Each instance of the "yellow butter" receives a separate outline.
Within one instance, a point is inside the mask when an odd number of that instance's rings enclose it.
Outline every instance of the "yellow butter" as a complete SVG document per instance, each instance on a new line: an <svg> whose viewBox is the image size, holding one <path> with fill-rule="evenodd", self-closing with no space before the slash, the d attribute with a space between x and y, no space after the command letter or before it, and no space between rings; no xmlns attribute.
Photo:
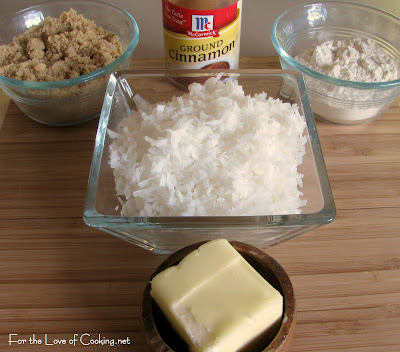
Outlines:
<svg viewBox="0 0 400 352"><path fill-rule="evenodd" d="M167 269L154 277L151 284L151 294L177 332L189 345L192 351L236 351L270 327L275 325L282 319L283 309L283 299L281 294L274 288L231 246L227 240L219 239L208 242L195 251L186 256L178 265Z"/></svg>

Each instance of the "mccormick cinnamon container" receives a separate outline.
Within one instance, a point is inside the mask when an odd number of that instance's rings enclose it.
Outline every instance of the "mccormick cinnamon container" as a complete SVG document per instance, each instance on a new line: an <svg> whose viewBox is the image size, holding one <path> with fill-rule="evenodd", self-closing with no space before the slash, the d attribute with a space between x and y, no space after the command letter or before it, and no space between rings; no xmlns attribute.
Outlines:
<svg viewBox="0 0 400 352"><path fill-rule="evenodd" d="M224 70L238 68L239 60L242 0L162 0L162 5L166 67L173 69L188 69L211 68Z"/></svg>

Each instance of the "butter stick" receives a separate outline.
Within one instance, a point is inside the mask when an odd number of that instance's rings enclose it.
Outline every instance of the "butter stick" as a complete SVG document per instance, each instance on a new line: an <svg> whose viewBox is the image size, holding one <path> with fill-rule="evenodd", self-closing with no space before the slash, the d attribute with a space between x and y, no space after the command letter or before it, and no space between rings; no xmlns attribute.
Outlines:
<svg viewBox="0 0 400 352"><path fill-rule="evenodd" d="M217 239L204 244L189 254L176 266L170 267L154 277L151 283L151 295L160 307L175 330L187 342L192 352L203 351L233 352L238 350L281 321L283 312L283 296L265 280L225 239Z"/></svg>

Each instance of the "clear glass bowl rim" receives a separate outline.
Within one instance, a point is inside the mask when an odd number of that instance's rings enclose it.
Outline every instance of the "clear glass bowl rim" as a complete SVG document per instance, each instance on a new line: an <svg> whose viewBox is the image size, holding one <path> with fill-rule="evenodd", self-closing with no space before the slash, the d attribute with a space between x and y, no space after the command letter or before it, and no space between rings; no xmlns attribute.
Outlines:
<svg viewBox="0 0 400 352"><path fill-rule="evenodd" d="M47 82L43 82L23 81L10 78L0 75L0 84L11 86L18 89L39 89L43 90L55 88L66 88L93 80L115 70L126 60L131 56L137 45L139 40L139 28L137 23L133 16L125 10L113 4L100 0L70 0L66 2L71 3L75 2L80 4L85 3L93 3L103 5L107 7L111 7L119 11L128 17L132 24L134 29L134 36L127 48L118 59L107 65L97 70L87 74L69 79ZM4 16L0 17L0 23L7 18L11 17L36 8L39 8L44 5L52 5L57 2L62 4L67 1L61 0L48 0L8 14Z"/></svg>
<svg viewBox="0 0 400 352"><path fill-rule="evenodd" d="M273 46L281 58L285 60L295 69L297 69L309 76L334 85L343 86L359 89L385 89L394 88L400 85L400 79L383 82L358 82L339 79L315 71L303 65L290 56L281 46L277 39L277 28L282 18L291 12L300 8L309 8L316 5L320 5L325 7L331 5L341 6L353 8L358 8L373 12L379 15L384 16L398 22L400 30L400 18L397 17L383 10L378 9L372 6L344 1L323 1L297 5L287 10L276 19L271 30L271 38Z"/></svg>
<svg viewBox="0 0 400 352"><path fill-rule="evenodd" d="M329 223L336 218L336 208L320 144L319 137L303 77L299 72L294 70L268 69L232 69L223 74L234 77L241 74L250 75L280 76L284 74L292 76L297 82L302 103L309 136L309 142L314 156L316 169L318 174L324 205L319 211L315 213L250 216L206 216L156 217L124 216L104 215L97 212L95 205L95 200L102 158L104 152L106 133L110 116L111 103L105 99L97 130L93 156L91 164L83 216L84 222L89 226L107 229L115 227L122 228L183 228L196 226L200 228L231 228L240 227L244 228L257 227L286 226L319 226ZM184 70L156 69L142 69L140 70L125 70L112 73L109 79L107 94L108 100L112 99L113 93L120 78L128 75L156 77L173 77L189 75L198 76L216 75L222 71L218 69Z"/></svg>

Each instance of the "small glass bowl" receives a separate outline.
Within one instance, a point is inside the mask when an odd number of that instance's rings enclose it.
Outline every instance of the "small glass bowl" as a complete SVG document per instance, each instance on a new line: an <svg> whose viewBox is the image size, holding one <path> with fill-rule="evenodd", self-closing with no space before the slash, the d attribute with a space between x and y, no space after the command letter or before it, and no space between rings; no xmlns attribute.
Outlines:
<svg viewBox="0 0 400 352"><path fill-rule="evenodd" d="M302 192L308 204L302 208L302 214L293 214L253 216L198 216L160 217L120 216L120 203L116 194L113 172L109 164L109 147L112 141L106 130L117 131L119 123L137 109L132 97L136 94L153 104L171 100L175 96L180 96L188 91L182 87L193 81L204 82L207 78L219 75L220 70L165 70L131 70L117 72L111 75L98 127L88 184L83 217L86 224L112 234L156 253L164 254L174 252L193 243L219 238L243 242L260 248L279 243L333 221L336 211L322 154L314 118L301 74L295 71L271 70L231 70L223 73L223 79L236 78L246 94L266 92L271 98L278 98L286 102L297 103L301 114L305 117L307 128L305 134L308 138L305 157L297 172L304 174Z"/></svg>
<svg viewBox="0 0 400 352"><path fill-rule="evenodd" d="M67 11L71 8L97 24L119 36L123 47L123 53L118 59L104 67L88 74L69 79L49 82L37 82L16 80L0 75L0 86L24 113L32 119L45 124L56 126L64 126L78 124L99 117L109 76L114 71L128 68L134 50L138 44L139 34L138 26L134 18L126 11L111 4L95 0L54 0L35 5L0 18L0 27L1 31L0 44L8 44L17 36L23 33L33 25L41 22L47 17L57 18L63 11Z"/></svg>
<svg viewBox="0 0 400 352"><path fill-rule="evenodd" d="M280 58L282 69L294 69L300 71L304 76L305 81L313 112L318 119L327 122L344 125L356 125L371 121L379 117L393 102L400 94L400 79L379 83L366 83L342 80L319 73L299 63L293 58L304 50L316 44L329 40L343 40L358 36L371 39L378 43L398 64L400 70L400 38L398 34L400 30L400 19L385 12L369 6L349 2L331 1L298 5L288 10L278 17L273 25L271 33L272 42Z"/></svg>

